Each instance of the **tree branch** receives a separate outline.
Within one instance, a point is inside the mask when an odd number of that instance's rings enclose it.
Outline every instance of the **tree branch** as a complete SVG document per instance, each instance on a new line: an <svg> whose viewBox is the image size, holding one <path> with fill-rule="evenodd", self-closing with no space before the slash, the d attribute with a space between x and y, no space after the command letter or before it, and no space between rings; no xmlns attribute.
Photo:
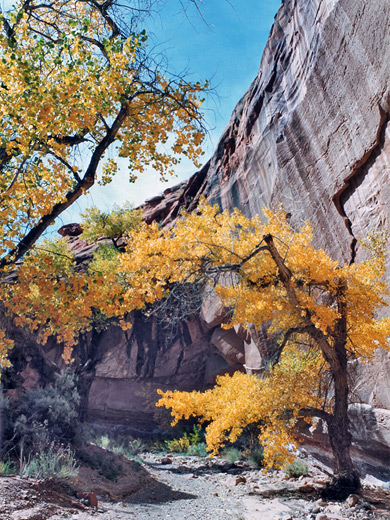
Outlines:
<svg viewBox="0 0 390 520"><path fill-rule="evenodd" d="M264 240L267 244L272 258L275 263L279 273L280 279L286 291L288 299L298 315L300 315L305 327L306 331L319 346L326 360L331 366L333 371L337 371L340 367L339 359L334 349L322 331L316 327L309 310L301 306L298 299L292 283L292 273L285 264L278 251L273 240L273 236L269 234L264 237Z"/></svg>
<svg viewBox="0 0 390 520"><path fill-rule="evenodd" d="M129 112L129 102L125 102L122 106L114 122L105 136L96 148L92 156L88 167L81 181L71 190L67 194L64 202L58 203L54 205L50 213L42 217L38 224L34 227L28 233L13 250L9 251L7 255L0 260L0 270L14 263L18 260L30 249L46 230L55 219L93 185L95 181L97 168L102 157L109 146L115 139L121 127Z"/></svg>
<svg viewBox="0 0 390 520"><path fill-rule="evenodd" d="M0 8L1 21L2 23L5 34L10 41L15 42L14 32L14 28L12 28L9 22L5 16L2 9Z"/></svg>
<svg viewBox="0 0 390 520"><path fill-rule="evenodd" d="M310 407L306 408L304 408L299 411L300 416L305 417L317 417L323 420L328 423L331 419L331 414L330 414L324 410Z"/></svg>
<svg viewBox="0 0 390 520"><path fill-rule="evenodd" d="M272 366L274 366L279 362L280 358L281 355L290 338L295 334L302 334L309 333L306 327L297 327L290 329L285 333L284 334L282 342L280 344L270 360L272 364Z"/></svg>
<svg viewBox="0 0 390 520"><path fill-rule="evenodd" d="M69 145L72 146L80 144L86 141L85 136L89 133L89 129L88 128L84 128L81 132L72 136L51 136L50 135L49 140L50 138L54 140L59 144Z"/></svg>

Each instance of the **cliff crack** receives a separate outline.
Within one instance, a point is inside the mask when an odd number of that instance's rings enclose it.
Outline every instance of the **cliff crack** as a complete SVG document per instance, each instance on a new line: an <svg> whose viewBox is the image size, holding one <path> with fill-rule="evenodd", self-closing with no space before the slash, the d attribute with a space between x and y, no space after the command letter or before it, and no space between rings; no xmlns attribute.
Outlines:
<svg viewBox="0 0 390 520"><path fill-rule="evenodd" d="M363 156L352 168L350 174L345 178L342 187L332 196L332 201L341 217L343 218L345 225L351 237L350 250L350 265L354 263L356 258L356 253L357 239L353 231L353 225L351 220L348 216L344 206L345 197L348 191L353 189L351 183L351 181L365 170L368 170L369 167L380 154L384 145L386 128L390 118L389 114L386 112L378 104L379 116L379 123L374 143L371 147Z"/></svg>

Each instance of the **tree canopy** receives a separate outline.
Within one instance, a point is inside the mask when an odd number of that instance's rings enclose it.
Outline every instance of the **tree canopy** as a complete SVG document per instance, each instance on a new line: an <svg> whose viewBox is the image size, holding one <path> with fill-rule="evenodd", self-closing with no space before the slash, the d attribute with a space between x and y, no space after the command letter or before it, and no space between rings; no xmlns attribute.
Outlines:
<svg viewBox="0 0 390 520"><path fill-rule="evenodd" d="M114 0L59 0L43 3L36 0L21 0L11 12L1 15L0 52L0 114L1 118L0 145L0 268L11 266L29 250L58 215L73 203L98 180L103 184L109 183L118 168L113 156L126 157L129 162L129 178L133 180L150 164L163 175L169 174L177 161L178 154L185 153L196 162L200 155L203 132L201 121L199 92L206 87L198 82L190 83L179 77L166 75L152 58L147 48L147 35L137 25L138 16L156 2L130 2L122 6Z"/></svg>
<svg viewBox="0 0 390 520"><path fill-rule="evenodd" d="M21 0L9 14L2 13L0 39L0 300L17 324L31 328L43 344L52 334L65 344L64 358L69 362L80 332L90 331L96 311L118 319L123 329L129 328L128 313L167 297L173 285L210 283L231 312L229 327L235 324L259 327L265 324L279 337L273 361L260 379L242 374L220 377L215 388L205 393L164 393L159 404L171 408L175 419L195 415L207 422L207 441L214 454L227 440L235 440L247 424L260 422L260 439L265 447L267 464L276 464L287 455L298 417L320 417L327 423L335 460L335 477L349 493L360 485L350 457L351 438L348 417L348 359L370 360L378 347L389 349L390 318L378 318L378 313L387 305L388 289L382 278L385 270L385 245L379 234L371 238L372 257L361 264L342 265L314 246L311 226L307 223L299 229L291 225L284 211L264 209L264 220L259 215L249 219L238 211L227 212L203 202L194 214L183 214L171 230L141 223L140 215L127 207L110 216L93 209L85 214L85 239L95 239L101 232L111 243L99 248L88 266L77 265L71 245L65 240L37 243L50 224L97 181L107 184L118 169L111 152L128 159L131 181L150 164L163 175L169 174L182 152L197 162L203 137L199 94L208 86L165 74L147 52L147 36L136 21L156 3L150 0L128 4L130 16L124 18L121 4L113 0L60 0L44 3L34 0ZM13 343L5 329L0 328L0 367L8 366L7 353ZM332 379L331 392L323 382Z"/></svg>
<svg viewBox="0 0 390 520"><path fill-rule="evenodd" d="M291 225L284 210L263 210L265 220L258 216L248 219L239 211L224 211L203 201L193 214L183 214L172 229L160 228L156 223L149 225L139 221L123 238L125 245L119 250L112 246L98 251L86 270L75 267L71 247L62 241L35 250L27 255L18 272L18 284L3 285L3 299L16 315L16 321L37 330L42 342L53 334L66 343L65 357L70 361L72 345L76 344L79 332L91 328L94 310L119 319L124 330L132 325L125 319L129 312L167 297L173 285L205 282L211 284L225 305L232 310L227 328L237 324L259 327L266 324L278 339L273 360L260 378L243 374L220 377L215 388L205 393L165 392L158 405L171 408L175 420L194 415L209 423L206 430L209 449L215 453L228 440L235 440L246 425L260 422L259 438L265 447L267 464L279 464L288 454L295 435L297 419L318 417L326 421L335 458L335 486L343 488L342 495L359 488L359 480L350 456L351 438L348 417L349 392L347 362L351 359L371 360L378 347L389 349L390 317L378 318L378 312L387 306L388 287L384 280L386 247L384 237L375 234L369 242L372 254L370 259L359 264L342 265L314 246L311 226L307 223L298 229ZM4 337L3 352L8 348ZM115 218L123 219L118 211Z"/></svg>
<svg viewBox="0 0 390 520"><path fill-rule="evenodd" d="M384 280L386 241L380 234L374 234L367 242L372 258L359 264L341 265L322 250L314 246L311 226L307 223L298 229L291 225L285 211L264 209L265 220L258 216L248 219L238 210L220 212L218 207L203 202L196 213L182 215L172 230L145 225L131 235L127 251L120 255L114 278L120 277L123 288L121 303L125 307L138 306L167 296L171 284L189 283L203 278L213 285L223 304L233 310L227 327L237 324L259 327L267 323L270 332L278 333L279 340L273 362L261 379L244 375L225 376L219 379L215 388L205 394L174 392L164 393L160 404L171 408L175 419L194 415L211 422L207 428L207 439L211 450L215 452L229 438L234 440L244 425L261 421L260 438L266 449L266 460L270 463L280 462L295 434L294 428L299 417L307 418L318 417L326 422L334 455L335 474L334 489L340 489L341 497L359 488L359 480L350 456L351 437L348 418L349 391L348 382L348 359L370 360L379 347L389 349L390 317L378 318L378 313L387 307L388 287Z"/></svg>

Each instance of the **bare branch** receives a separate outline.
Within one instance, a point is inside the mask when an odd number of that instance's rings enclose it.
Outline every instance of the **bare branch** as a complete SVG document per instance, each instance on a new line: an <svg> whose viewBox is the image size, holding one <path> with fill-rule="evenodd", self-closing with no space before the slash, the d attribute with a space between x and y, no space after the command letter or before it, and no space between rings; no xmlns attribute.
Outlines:
<svg viewBox="0 0 390 520"><path fill-rule="evenodd" d="M324 421L328 423L331 419L331 414L330 414L324 410L315 408L307 407L309 408L304 408L299 411L299 415L302 417L317 417L324 420Z"/></svg>

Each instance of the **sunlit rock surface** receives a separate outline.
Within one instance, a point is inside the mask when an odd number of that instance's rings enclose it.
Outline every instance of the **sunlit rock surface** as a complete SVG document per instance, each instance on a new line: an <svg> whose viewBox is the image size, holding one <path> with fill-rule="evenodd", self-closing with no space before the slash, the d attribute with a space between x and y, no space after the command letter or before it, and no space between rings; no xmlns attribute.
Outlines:
<svg viewBox="0 0 390 520"><path fill-rule="evenodd" d="M238 104L213 156L208 163L187 182L162 195L157 206L153 199L143 207L148 221L156 219L166 223L176 218L180 207L194 208L201 194L225 208L240 207L248 216L260 212L262 207L281 203L297 223L310 219L320 244L341 260L348 262L363 254L357 240L373 229L388 229L390 157L389 121L390 79L390 11L386 2L358 0L286 0L279 11L261 62L258 76ZM158 208L165 208L160 214Z"/></svg>

